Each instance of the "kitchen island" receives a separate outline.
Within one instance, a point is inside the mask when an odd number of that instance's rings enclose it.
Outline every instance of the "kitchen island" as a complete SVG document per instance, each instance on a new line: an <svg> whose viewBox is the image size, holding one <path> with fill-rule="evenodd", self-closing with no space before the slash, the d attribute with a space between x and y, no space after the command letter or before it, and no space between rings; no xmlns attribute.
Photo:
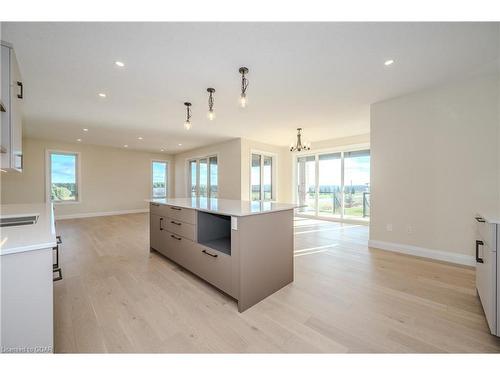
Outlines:
<svg viewBox="0 0 500 375"><path fill-rule="evenodd" d="M238 310L242 312L293 281L293 218L295 205L269 202L198 198L177 198L173 199L150 199L150 247L172 260L237 300Z"/></svg>

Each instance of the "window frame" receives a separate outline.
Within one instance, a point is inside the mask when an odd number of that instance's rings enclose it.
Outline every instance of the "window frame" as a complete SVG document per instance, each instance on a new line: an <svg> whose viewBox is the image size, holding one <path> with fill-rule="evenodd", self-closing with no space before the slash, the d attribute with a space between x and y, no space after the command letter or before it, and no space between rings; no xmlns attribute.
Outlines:
<svg viewBox="0 0 500 375"><path fill-rule="evenodd" d="M150 195L151 199L165 199L169 197L170 195L170 164L168 160L156 159L151 159L150 164ZM166 165L166 171L165 175L166 179L165 183L166 189L166 193L165 197L154 197L153 194L153 163L165 163Z"/></svg>
<svg viewBox="0 0 500 375"><path fill-rule="evenodd" d="M220 162L219 153L213 153L207 155L192 157L186 159L185 162L187 197L192 198L206 198L199 196L200 169L200 160L207 160L207 195L206 199L212 199L211 194L211 189L210 172L211 174L210 158L216 157L217 161L217 185L218 187L217 192L218 198L220 193L219 176L220 176L219 172ZM191 172L191 162L195 162L196 166L196 182L195 197L191 196L192 179Z"/></svg>
<svg viewBox="0 0 500 375"><path fill-rule="evenodd" d="M63 205L80 204L82 201L82 190L81 165L82 163L81 152L77 151L68 150L46 149L45 182L45 192L46 202L50 202L56 205ZM52 173L51 154L72 155L76 156L76 171L75 175L76 179L76 189L77 195L76 200L61 201L61 200L56 201L52 201L51 196Z"/></svg>
<svg viewBox="0 0 500 375"><path fill-rule="evenodd" d="M271 152L264 151L255 149L251 149L249 156L249 201L265 201L274 202L278 200L278 191L277 187L278 183L277 173L278 169L278 154ZM260 200L252 200L252 159L253 155L260 155ZM271 167L271 199L263 199L264 195L264 183L263 185L264 177L264 157L270 157L272 162Z"/></svg>

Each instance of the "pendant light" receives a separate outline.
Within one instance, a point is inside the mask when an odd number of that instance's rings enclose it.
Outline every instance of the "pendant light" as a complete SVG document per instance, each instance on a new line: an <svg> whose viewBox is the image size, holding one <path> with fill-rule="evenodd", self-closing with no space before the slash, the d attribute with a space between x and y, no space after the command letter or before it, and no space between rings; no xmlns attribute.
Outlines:
<svg viewBox="0 0 500 375"><path fill-rule="evenodd" d="M209 93L208 104L209 110L207 116L210 121L214 120L215 116L214 109L213 111L214 101L213 94L215 93L215 89L213 88L207 88L207 92Z"/></svg>
<svg viewBox="0 0 500 375"><path fill-rule="evenodd" d="M302 144L301 136L302 128L297 128L297 140L295 145L292 143L290 147L290 151L292 152L297 151L299 152L305 150L303 151L308 151L311 149L310 144L311 143L306 143Z"/></svg>
<svg viewBox="0 0 500 375"><path fill-rule="evenodd" d="M239 67L239 72L242 76L241 84L240 105L243 108L245 108L247 103L246 92L247 87L249 82L245 75L248 74L249 70L247 67Z"/></svg>
<svg viewBox="0 0 500 375"><path fill-rule="evenodd" d="M184 126L186 130L190 130L192 126L191 121L190 123L191 113L191 109L190 111L191 103L189 102L185 102L184 104L186 107L186 121L184 122Z"/></svg>

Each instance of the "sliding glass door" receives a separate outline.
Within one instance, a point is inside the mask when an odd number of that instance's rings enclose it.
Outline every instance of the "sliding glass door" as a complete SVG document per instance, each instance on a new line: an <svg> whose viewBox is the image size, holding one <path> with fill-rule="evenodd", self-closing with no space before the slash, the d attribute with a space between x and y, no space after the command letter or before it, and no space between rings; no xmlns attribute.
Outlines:
<svg viewBox="0 0 500 375"><path fill-rule="evenodd" d="M321 217L328 217L342 219L368 219L370 214L370 150L365 150L355 151L317 154L297 157L296 162L296 202L304 207L298 209L299 213Z"/></svg>
<svg viewBox="0 0 500 375"><path fill-rule="evenodd" d="M252 153L251 156L251 177L250 175L251 200L260 200L269 201L275 199L275 193L273 187L273 156L259 153Z"/></svg>

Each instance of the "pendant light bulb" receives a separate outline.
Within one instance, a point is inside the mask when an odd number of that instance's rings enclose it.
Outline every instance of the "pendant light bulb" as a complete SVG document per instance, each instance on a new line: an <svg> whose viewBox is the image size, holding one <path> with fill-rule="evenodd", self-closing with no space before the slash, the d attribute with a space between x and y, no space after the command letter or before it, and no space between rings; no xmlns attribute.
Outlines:
<svg viewBox="0 0 500 375"><path fill-rule="evenodd" d="M185 121L184 124L184 126L186 130L190 130L192 126L191 122L189 121Z"/></svg>
<svg viewBox="0 0 500 375"><path fill-rule="evenodd" d="M209 112L208 110L207 116L210 121L211 121L215 119L214 106L214 97L215 89L213 88L207 88L207 92L209 93L208 104Z"/></svg>
<svg viewBox="0 0 500 375"><path fill-rule="evenodd" d="M240 96L240 104L241 108L245 108L247 104L247 100L245 92L244 94L243 92Z"/></svg>
<svg viewBox="0 0 500 375"><path fill-rule="evenodd" d="M215 114L213 110L209 110L207 114L208 119L211 121L213 121L215 118Z"/></svg>

